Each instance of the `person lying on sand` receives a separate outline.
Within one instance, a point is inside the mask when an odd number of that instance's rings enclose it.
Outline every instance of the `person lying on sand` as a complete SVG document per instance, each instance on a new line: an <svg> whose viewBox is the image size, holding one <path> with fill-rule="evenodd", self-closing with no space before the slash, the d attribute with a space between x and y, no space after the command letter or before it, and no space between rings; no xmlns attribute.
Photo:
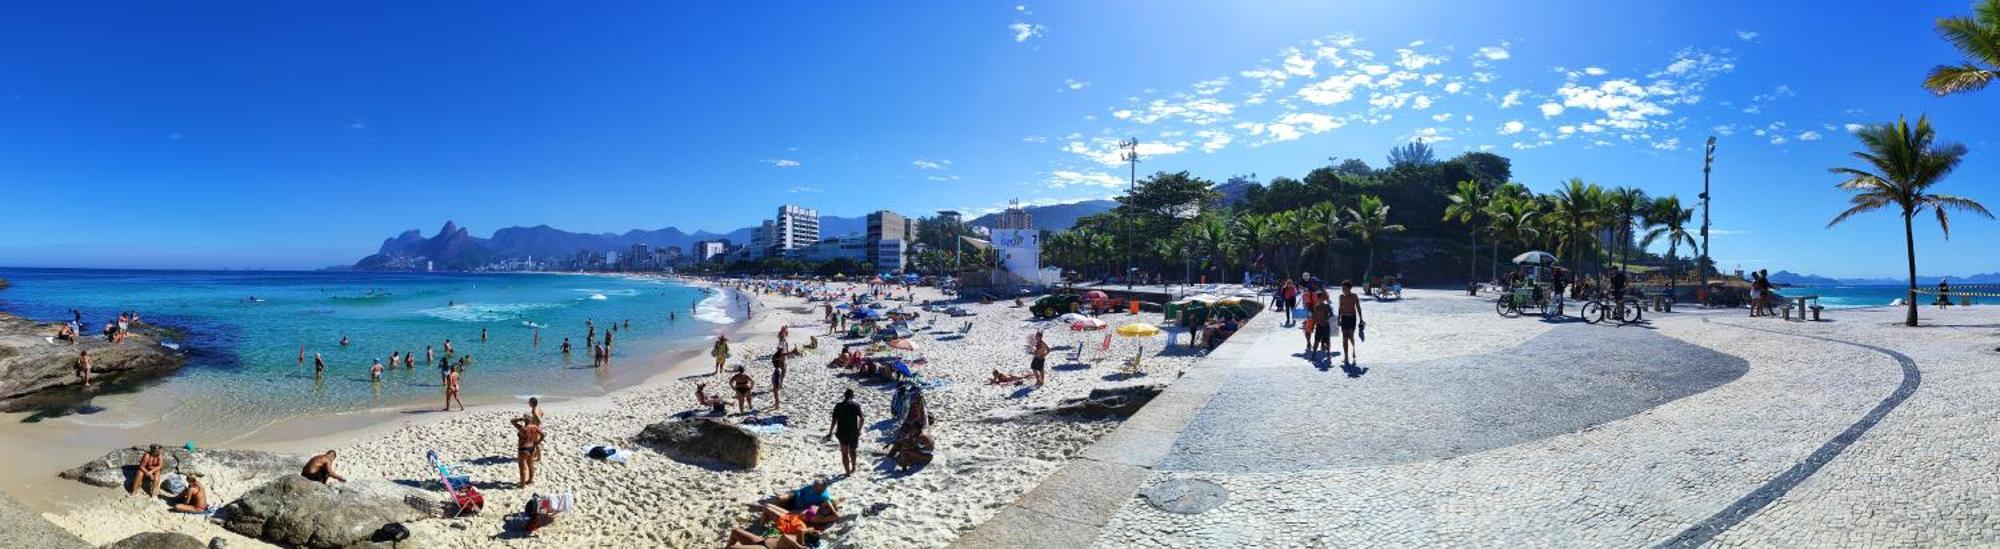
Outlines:
<svg viewBox="0 0 2000 549"><path fill-rule="evenodd" d="M1014 384L1034 379L1033 372L1018 374L1007 374L997 369L991 371L991 376L989 383L997 385L1006 384Z"/></svg>
<svg viewBox="0 0 2000 549"><path fill-rule="evenodd" d="M208 509L208 501L205 489L197 475L188 475L187 480L187 486L177 498L175 503L171 506L171 511L183 513L206 513Z"/></svg>
<svg viewBox="0 0 2000 549"><path fill-rule="evenodd" d="M303 468L301 475L310 480L330 484L329 479L347 482L345 478L335 472L334 465L336 454L335 450L329 450L324 453L310 458Z"/></svg>
<svg viewBox="0 0 2000 549"><path fill-rule="evenodd" d="M729 542L724 549L804 549L818 544L818 532L807 529L799 534L785 534L775 529L763 537L739 528L731 530Z"/></svg>

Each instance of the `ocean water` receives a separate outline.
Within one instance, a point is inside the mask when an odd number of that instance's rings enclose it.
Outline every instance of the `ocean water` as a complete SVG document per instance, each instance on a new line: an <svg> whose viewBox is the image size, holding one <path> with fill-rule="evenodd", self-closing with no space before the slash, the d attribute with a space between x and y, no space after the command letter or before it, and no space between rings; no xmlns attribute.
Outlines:
<svg viewBox="0 0 2000 549"><path fill-rule="evenodd" d="M1850 308L1888 306L1907 295L1907 285L1884 286L1874 285L1838 285L1834 286L1796 286L1777 288L1779 295L1792 297L1811 295L1821 296L1820 303L1828 308ZM1930 305L1936 297L1934 294L1918 294L1917 300L1920 305ZM2000 298L1975 298L1975 304L2000 304ZM1934 287L1922 287L1926 290L1934 290ZM1954 296L1953 302L1958 303L1958 297Z"/></svg>
<svg viewBox="0 0 2000 549"><path fill-rule="evenodd" d="M699 348L724 324L737 321L742 311L731 295L652 278L547 274L467 274L316 272L229 272L0 269L13 286L0 292L0 311L40 320L67 320L72 308L82 311L87 327L99 327L122 311L136 311L149 323L181 329L191 362L177 374L141 391L173 396L166 410L148 410L146 416L199 418L203 421L266 421L299 414L346 412L442 401L439 368L422 364L426 345L442 358L442 342L450 339L459 354L474 357L463 383L465 401L472 404L545 396L591 396L613 390L618 381L642 378L593 368L584 342L587 321L596 321L599 338L612 323L631 323L617 332L614 372L656 372L666 365L641 363L670 351ZM416 353L416 367L388 369L381 383L369 381L370 363L394 352ZM148 399L126 396L94 399L115 412L121 402L134 407ZM316 379L311 363L316 352L328 362L326 375ZM105 421L144 422L129 412L102 415ZM565 336L576 346L569 358L558 351Z"/></svg>

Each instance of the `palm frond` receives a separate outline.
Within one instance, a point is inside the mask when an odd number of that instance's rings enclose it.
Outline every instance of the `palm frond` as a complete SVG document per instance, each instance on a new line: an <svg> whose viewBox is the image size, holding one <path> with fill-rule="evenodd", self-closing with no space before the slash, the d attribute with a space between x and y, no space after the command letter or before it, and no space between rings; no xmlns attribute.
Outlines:
<svg viewBox="0 0 2000 549"><path fill-rule="evenodd" d="M1827 224L1829 228L1834 226L1857 214L1864 213L1882 208L1884 203L1876 202L1878 203L1858 203L1838 215Z"/></svg>
<svg viewBox="0 0 2000 549"><path fill-rule="evenodd" d="M2000 76L2000 72L1985 69L1968 63L1960 66L1938 65L1933 67L1923 82L1923 87L1939 96L1976 91L1982 89Z"/></svg>

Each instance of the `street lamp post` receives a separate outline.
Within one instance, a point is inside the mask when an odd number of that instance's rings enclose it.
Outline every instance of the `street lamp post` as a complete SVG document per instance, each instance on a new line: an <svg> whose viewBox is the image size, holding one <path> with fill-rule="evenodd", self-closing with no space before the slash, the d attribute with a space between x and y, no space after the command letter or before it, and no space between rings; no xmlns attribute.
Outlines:
<svg viewBox="0 0 2000 549"><path fill-rule="evenodd" d="M1702 242L1701 257L1698 261L1697 268L1700 274L1700 284L1698 291L1701 303L1706 307L1711 301L1708 295L1708 279L1706 265L1710 262L1709 251L1710 219L1709 211L1711 199L1710 190L1710 174L1715 153L1716 139L1712 134L1706 141L1703 171L1703 192L1699 195L1702 205L1703 222L1700 231Z"/></svg>
<svg viewBox="0 0 2000 549"><path fill-rule="evenodd" d="M1128 200L1136 190L1136 166L1139 161L1139 155L1137 151L1138 140L1134 137L1120 143L1120 147L1127 150L1121 154L1121 160L1128 162L1130 166L1130 179L1128 185ZM1131 289L1133 285L1132 248L1134 244L1131 237L1132 221L1128 216L1124 225L1125 254L1125 267L1123 275L1127 283L1127 288Z"/></svg>

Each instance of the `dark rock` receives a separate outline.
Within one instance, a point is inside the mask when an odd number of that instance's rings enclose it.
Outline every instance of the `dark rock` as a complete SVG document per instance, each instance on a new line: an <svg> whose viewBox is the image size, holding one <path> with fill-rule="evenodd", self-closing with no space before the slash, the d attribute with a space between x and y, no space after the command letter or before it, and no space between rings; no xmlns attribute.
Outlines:
<svg viewBox="0 0 2000 549"><path fill-rule="evenodd" d="M165 331L142 323L136 324L123 343L110 343L98 334L101 325L85 325L81 339L74 347L66 341L48 342L62 326L58 323L40 323L0 313L0 411L12 412L25 411L37 393L79 389L82 381L76 368L79 353L87 350L93 358L93 383L104 383L115 379L160 377L171 373L186 363L186 356L178 350L160 345Z"/></svg>
<svg viewBox="0 0 2000 549"><path fill-rule="evenodd" d="M675 420L648 425L637 438L637 441L662 451L677 460L699 464L720 463L742 469L756 469L761 455L761 442L754 433L737 425L712 418L701 417Z"/></svg>
<svg viewBox="0 0 2000 549"><path fill-rule="evenodd" d="M46 549L84 549L92 546L71 533L49 522L4 494L0 494L0 547L12 547Z"/></svg>
<svg viewBox="0 0 2000 549"><path fill-rule="evenodd" d="M208 545L191 536L179 533L161 532L145 532L131 536L103 547L103 549L206 549Z"/></svg>
<svg viewBox="0 0 2000 549"><path fill-rule="evenodd" d="M1085 398L1067 400L1047 412L1054 415L1077 416L1093 418L1114 417L1128 417L1136 413L1166 388L1165 384L1135 384L1093 389Z"/></svg>
<svg viewBox="0 0 2000 549"><path fill-rule="evenodd" d="M259 487L223 507L218 514L224 527L237 533L282 545L315 548L341 548L365 543L386 524L422 520L432 516L420 506L434 505L438 497L433 493L386 481L364 480L334 485L321 484L297 475L286 475Z"/></svg>
<svg viewBox="0 0 2000 549"><path fill-rule="evenodd" d="M296 473L307 459L301 456L268 452L221 449L204 450L192 453L178 447L163 448L164 473L199 476L212 487L231 482L249 482L282 474ZM101 487L124 487L136 470L137 465L147 448L135 446L130 448L115 450L101 457L60 473L59 477Z"/></svg>
<svg viewBox="0 0 2000 549"><path fill-rule="evenodd" d="M223 538L219 537L215 537L211 539L207 545L208 549L226 549L228 546L228 542Z"/></svg>

